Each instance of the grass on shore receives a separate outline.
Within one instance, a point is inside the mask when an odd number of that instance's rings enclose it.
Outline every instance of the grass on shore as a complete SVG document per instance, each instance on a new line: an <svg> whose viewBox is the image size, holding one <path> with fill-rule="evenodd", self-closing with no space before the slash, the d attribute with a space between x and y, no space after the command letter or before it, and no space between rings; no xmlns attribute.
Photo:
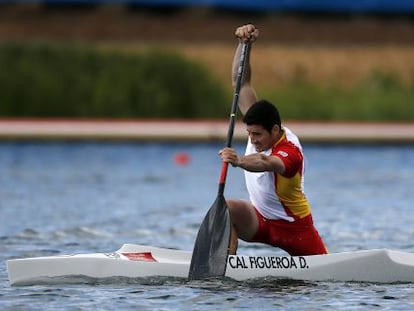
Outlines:
<svg viewBox="0 0 414 311"><path fill-rule="evenodd" d="M414 47L400 46L320 46L316 47L268 45L261 45L258 41L252 49L252 81L260 98L268 98L277 105L286 119L315 120L398 121L414 121L414 116L414 95ZM212 45L206 46L187 45L175 48L188 57L203 62L225 84L227 89L231 88L230 81L230 71L235 45Z"/></svg>

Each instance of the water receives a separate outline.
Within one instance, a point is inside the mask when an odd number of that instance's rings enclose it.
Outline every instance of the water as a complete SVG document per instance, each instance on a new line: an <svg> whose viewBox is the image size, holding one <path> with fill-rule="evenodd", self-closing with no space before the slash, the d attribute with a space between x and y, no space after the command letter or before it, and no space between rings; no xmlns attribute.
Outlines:
<svg viewBox="0 0 414 311"><path fill-rule="evenodd" d="M0 262L0 309L5 310L189 310L240 310L244 309L287 310L412 310L414 306L414 284L369 284L334 282L293 282L268 279L245 282L229 281L189 282L171 279L133 280L109 280L93 284L48 284L32 286L11 287L8 282L5 261L12 258L79 253L116 251L124 242L191 250L201 221L216 197L221 164L217 154L220 144L95 143L2 143L0 145ZM331 252L378 248L388 248L414 252L414 215L413 208L414 146L327 146L305 145L308 164L306 179L306 189L313 208L315 223ZM230 168L225 193L226 198L246 198L242 170ZM240 254L285 253L259 244L240 243ZM192 160L189 164L180 166L173 161L178 152L186 152ZM243 145L236 145L236 149L243 150Z"/></svg>

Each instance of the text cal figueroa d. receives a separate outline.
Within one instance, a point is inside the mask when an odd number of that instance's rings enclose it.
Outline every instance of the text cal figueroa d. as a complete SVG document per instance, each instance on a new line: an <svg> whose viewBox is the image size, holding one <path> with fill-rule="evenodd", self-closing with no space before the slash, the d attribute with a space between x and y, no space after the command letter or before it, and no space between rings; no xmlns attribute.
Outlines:
<svg viewBox="0 0 414 311"><path fill-rule="evenodd" d="M232 269L305 269L309 268L306 261L305 257L273 256L229 256L228 263Z"/></svg>

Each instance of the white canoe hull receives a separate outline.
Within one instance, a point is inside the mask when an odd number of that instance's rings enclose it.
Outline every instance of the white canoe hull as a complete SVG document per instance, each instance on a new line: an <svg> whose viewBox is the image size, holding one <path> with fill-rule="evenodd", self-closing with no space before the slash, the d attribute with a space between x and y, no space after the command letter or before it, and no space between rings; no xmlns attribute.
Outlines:
<svg viewBox="0 0 414 311"><path fill-rule="evenodd" d="M313 281L348 281L381 283L414 282L414 253L409 253L384 249L359 251L299 257L281 256L229 256L227 264L226 277L238 280L266 277L284 278ZM131 278L165 277L182 278L187 278L191 259L191 252L131 244L125 244L118 251L111 253L82 254L19 259L8 260L7 263L10 285L33 284L49 280L76 276L95 279L102 279L114 277Z"/></svg>

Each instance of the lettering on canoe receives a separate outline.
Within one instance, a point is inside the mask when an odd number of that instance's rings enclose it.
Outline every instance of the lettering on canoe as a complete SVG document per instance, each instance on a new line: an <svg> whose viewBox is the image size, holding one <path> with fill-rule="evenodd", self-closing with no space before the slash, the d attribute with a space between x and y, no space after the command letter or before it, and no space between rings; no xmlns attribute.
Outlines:
<svg viewBox="0 0 414 311"><path fill-rule="evenodd" d="M238 269L308 269L309 267L306 261L305 257L297 256L299 257L281 256L228 256L228 263L232 269Z"/></svg>

